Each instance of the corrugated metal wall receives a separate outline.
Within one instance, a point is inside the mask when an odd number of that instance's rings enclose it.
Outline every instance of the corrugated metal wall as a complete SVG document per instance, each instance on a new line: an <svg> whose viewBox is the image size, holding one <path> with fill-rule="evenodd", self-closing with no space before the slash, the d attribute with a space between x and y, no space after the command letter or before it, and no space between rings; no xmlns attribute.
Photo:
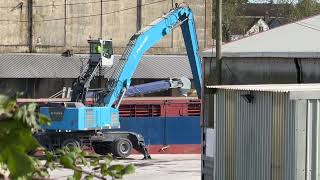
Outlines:
<svg viewBox="0 0 320 180"><path fill-rule="evenodd" d="M307 103L307 158L306 169L307 175L306 173L307 180L319 180L320 178L320 125L320 100L309 100Z"/></svg>
<svg viewBox="0 0 320 180"><path fill-rule="evenodd" d="M304 161L301 159L296 160L296 155L300 155L295 151L297 143L303 146L303 142L296 139L296 137L304 138L302 134L298 134L295 130L295 124L299 122L303 124L306 119L314 118L309 122L315 122L307 129L310 135L310 129L319 128L316 133L311 133L316 139L309 140L308 147L312 144L320 144L315 141L320 142L319 133L320 125L314 126L319 118L319 102L308 101L308 107L298 100L289 100L289 93L263 92L235 91L234 90L218 90L216 97L216 118L217 144L216 148L217 152L216 157L216 180L291 180L300 173L296 171L296 163ZM319 167L320 157L318 154L319 145L316 147L308 148L310 152L310 159L317 159L317 161L313 160L309 163L309 171L313 170L312 177L319 173L314 171ZM248 103L242 95L250 94L254 97L253 102ZM305 129L303 125L298 128L302 133ZM301 112L308 110L308 114ZM299 107L298 111L294 110ZM300 114L299 118L296 114Z"/></svg>
<svg viewBox="0 0 320 180"><path fill-rule="evenodd" d="M202 176L202 179L229 180L320 180L320 100L296 99L289 99L289 93L227 90L218 89L216 93L215 99L216 143L216 153L215 178L207 176ZM244 95L252 95L254 98L251 103L245 100ZM213 137L206 137L205 141L213 141ZM204 153L202 160L207 159Z"/></svg>

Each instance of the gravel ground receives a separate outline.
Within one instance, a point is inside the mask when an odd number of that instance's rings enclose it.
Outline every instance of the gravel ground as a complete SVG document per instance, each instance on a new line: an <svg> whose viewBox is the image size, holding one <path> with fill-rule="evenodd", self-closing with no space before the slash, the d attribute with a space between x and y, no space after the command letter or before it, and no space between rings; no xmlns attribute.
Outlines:
<svg viewBox="0 0 320 180"><path fill-rule="evenodd" d="M142 160L142 155L133 155L126 159L118 160L114 163L125 164L130 163L135 165L136 169L135 173L124 177L124 180L185 180L200 180L201 170L201 160L200 162L201 157L200 155L172 154L163 154L159 155L152 155L152 160ZM59 180L65 179L69 176L73 174L71 171L64 169L59 169L51 172L51 178Z"/></svg>

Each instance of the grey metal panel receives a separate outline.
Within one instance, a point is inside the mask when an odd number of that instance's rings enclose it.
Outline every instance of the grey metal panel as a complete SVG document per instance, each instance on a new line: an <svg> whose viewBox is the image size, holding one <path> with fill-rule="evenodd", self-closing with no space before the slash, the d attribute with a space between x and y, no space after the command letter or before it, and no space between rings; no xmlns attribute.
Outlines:
<svg viewBox="0 0 320 180"><path fill-rule="evenodd" d="M272 149L271 172L272 180L282 180L283 176L283 142L283 132L285 117L284 119L285 111L285 103L286 105L288 100L284 93L273 93L272 96L273 100L272 105L272 136L272 146L271 144Z"/></svg>
<svg viewBox="0 0 320 180"><path fill-rule="evenodd" d="M320 101L318 100L308 100L307 103L307 149L306 151L307 155L306 166L307 180L319 180L320 176L319 171L320 171L319 167L320 153L319 155L320 141L319 142L320 138L319 139L320 131L320 113L319 115L320 109Z"/></svg>
<svg viewBox="0 0 320 180"><path fill-rule="evenodd" d="M296 167L295 166L296 157L295 156L295 101L288 101L288 95L285 95L286 99L286 102L284 102L283 113L284 117L283 128L282 136L283 134L283 142L284 144L282 145L283 149L282 151L283 155L282 160L283 158L283 170L284 172L282 173L283 177L284 180L293 180L295 176Z"/></svg>
<svg viewBox="0 0 320 180"><path fill-rule="evenodd" d="M225 123L225 172L225 176L226 180L231 180L235 179L235 165L236 167L235 158L235 152L236 148L235 139L236 138L235 133L236 124L235 119L236 114L235 111L235 105L236 101L235 96L236 96L235 91L226 91L225 94Z"/></svg>
<svg viewBox="0 0 320 180"><path fill-rule="evenodd" d="M294 99L292 100L297 99L320 99L320 92L319 90L316 90L312 91L296 91L290 92L290 99Z"/></svg>
<svg viewBox="0 0 320 180"><path fill-rule="evenodd" d="M270 178L271 145L271 120L272 116L271 112L272 108L271 101L272 103L272 98L271 93L268 92L254 93L254 99L253 103L247 103L241 96L242 94L250 92L238 92L237 99L237 105L238 107L236 116L237 120L237 129L236 127L237 135L237 141L236 148L237 146L236 164L237 162L236 174L237 180L269 180Z"/></svg>
<svg viewBox="0 0 320 180"><path fill-rule="evenodd" d="M320 140L320 100L316 100L316 104L315 102L314 106L317 106L313 108L314 111L313 120L317 122L314 125L314 130L316 133L314 134L314 138L313 142L315 145L315 147L313 153L314 160L313 167L314 171L313 173L312 180L320 180L320 142L319 144Z"/></svg>
<svg viewBox="0 0 320 180"><path fill-rule="evenodd" d="M307 105L307 101L305 100L296 100L295 109L295 154L296 160L294 164L295 164L296 173L295 174L295 180L305 180L306 174L305 175L306 169L306 121L307 111L306 113Z"/></svg>
<svg viewBox="0 0 320 180"><path fill-rule="evenodd" d="M225 131L225 93L222 89L222 91L218 91L216 95L216 101L217 103L216 107L217 113L216 118L216 164L215 179L218 180L225 180Z"/></svg>

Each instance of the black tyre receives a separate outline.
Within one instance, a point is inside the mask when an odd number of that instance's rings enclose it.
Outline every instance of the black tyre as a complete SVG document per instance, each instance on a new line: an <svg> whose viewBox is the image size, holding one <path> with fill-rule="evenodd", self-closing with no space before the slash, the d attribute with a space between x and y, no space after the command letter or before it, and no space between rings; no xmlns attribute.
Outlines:
<svg viewBox="0 0 320 180"><path fill-rule="evenodd" d="M81 148L80 141L79 141L75 139L66 139L66 141L65 139L61 145L62 147L77 148Z"/></svg>
<svg viewBox="0 0 320 180"><path fill-rule="evenodd" d="M115 140L113 144L113 152L112 150L113 155L117 157L124 158L128 157L131 153L132 149L132 144L130 140L125 138L120 138L116 140Z"/></svg>

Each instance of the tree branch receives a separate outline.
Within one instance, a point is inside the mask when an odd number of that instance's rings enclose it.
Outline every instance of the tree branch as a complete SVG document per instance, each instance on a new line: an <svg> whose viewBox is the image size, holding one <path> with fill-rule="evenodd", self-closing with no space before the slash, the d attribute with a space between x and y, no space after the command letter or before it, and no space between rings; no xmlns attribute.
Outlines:
<svg viewBox="0 0 320 180"><path fill-rule="evenodd" d="M75 166L74 170L85 173L85 174L94 176L95 177L103 180L107 180L107 178L103 176L93 172L86 170L76 167Z"/></svg>

